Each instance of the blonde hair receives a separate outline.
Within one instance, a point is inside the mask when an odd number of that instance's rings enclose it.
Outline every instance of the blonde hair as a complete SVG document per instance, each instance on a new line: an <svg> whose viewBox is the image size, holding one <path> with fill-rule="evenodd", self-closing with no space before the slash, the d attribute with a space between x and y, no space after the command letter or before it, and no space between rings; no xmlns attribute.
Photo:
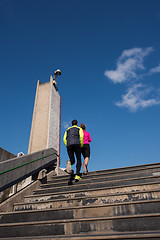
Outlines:
<svg viewBox="0 0 160 240"><path fill-rule="evenodd" d="M86 128L83 122L82 124L81 122L80 127L84 130L86 130Z"/></svg>

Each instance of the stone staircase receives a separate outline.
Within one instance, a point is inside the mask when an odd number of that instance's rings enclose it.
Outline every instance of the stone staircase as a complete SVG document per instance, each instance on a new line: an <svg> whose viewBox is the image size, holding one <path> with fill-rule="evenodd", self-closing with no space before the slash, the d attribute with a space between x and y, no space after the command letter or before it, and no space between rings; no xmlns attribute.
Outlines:
<svg viewBox="0 0 160 240"><path fill-rule="evenodd" d="M73 176L56 176L46 183L41 185L40 189L35 190L32 195L26 196L23 202L14 204L13 212L4 212L0 213L0 239L41 239L45 240L63 239L67 240L102 239L146 239L144 240L160 239L160 163L145 165L123 168L90 172L79 182L74 182Z"/></svg>

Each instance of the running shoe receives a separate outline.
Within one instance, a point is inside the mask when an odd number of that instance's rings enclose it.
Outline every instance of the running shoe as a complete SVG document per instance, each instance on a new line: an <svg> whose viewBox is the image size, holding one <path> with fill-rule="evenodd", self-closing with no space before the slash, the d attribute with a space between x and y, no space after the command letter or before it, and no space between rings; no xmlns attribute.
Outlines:
<svg viewBox="0 0 160 240"><path fill-rule="evenodd" d="M79 182L77 181L82 180L82 178L80 176L76 175L75 178L75 182Z"/></svg>
<svg viewBox="0 0 160 240"><path fill-rule="evenodd" d="M67 162L66 171L66 172L70 174L72 173L71 164L70 160L67 160L66 164Z"/></svg>

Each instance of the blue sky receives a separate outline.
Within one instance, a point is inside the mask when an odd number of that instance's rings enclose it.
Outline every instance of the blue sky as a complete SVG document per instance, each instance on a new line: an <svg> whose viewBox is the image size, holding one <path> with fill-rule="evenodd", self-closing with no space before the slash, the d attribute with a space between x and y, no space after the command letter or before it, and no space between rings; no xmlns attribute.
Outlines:
<svg viewBox="0 0 160 240"><path fill-rule="evenodd" d="M91 150L91 157L89 165L89 171L160 162L160 149L159 145L160 139L160 0L59 0L0 0L0 83L0 107L1 111L0 124L0 146L5 149L15 154L21 151L27 154L37 80L44 82L49 81L50 75L59 67L62 72L62 76L58 78L58 87L62 100L62 121L61 138L73 119L77 119L79 123L84 122L92 137ZM61 140L61 166L65 167L68 158L65 146Z"/></svg>

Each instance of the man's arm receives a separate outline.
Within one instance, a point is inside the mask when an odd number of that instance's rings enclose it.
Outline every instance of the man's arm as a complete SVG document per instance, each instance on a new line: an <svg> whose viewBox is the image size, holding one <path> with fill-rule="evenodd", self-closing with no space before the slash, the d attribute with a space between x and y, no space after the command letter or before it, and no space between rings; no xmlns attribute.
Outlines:
<svg viewBox="0 0 160 240"><path fill-rule="evenodd" d="M82 148L83 146L83 132L82 128L80 128L79 132L80 138L80 142Z"/></svg>
<svg viewBox="0 0 160 240"><path fill-rule="evenodd" d="M67 147L67 138L66 140L67 135L67 131L66 130L63 138L63 141L66 147Z"/></svg>

